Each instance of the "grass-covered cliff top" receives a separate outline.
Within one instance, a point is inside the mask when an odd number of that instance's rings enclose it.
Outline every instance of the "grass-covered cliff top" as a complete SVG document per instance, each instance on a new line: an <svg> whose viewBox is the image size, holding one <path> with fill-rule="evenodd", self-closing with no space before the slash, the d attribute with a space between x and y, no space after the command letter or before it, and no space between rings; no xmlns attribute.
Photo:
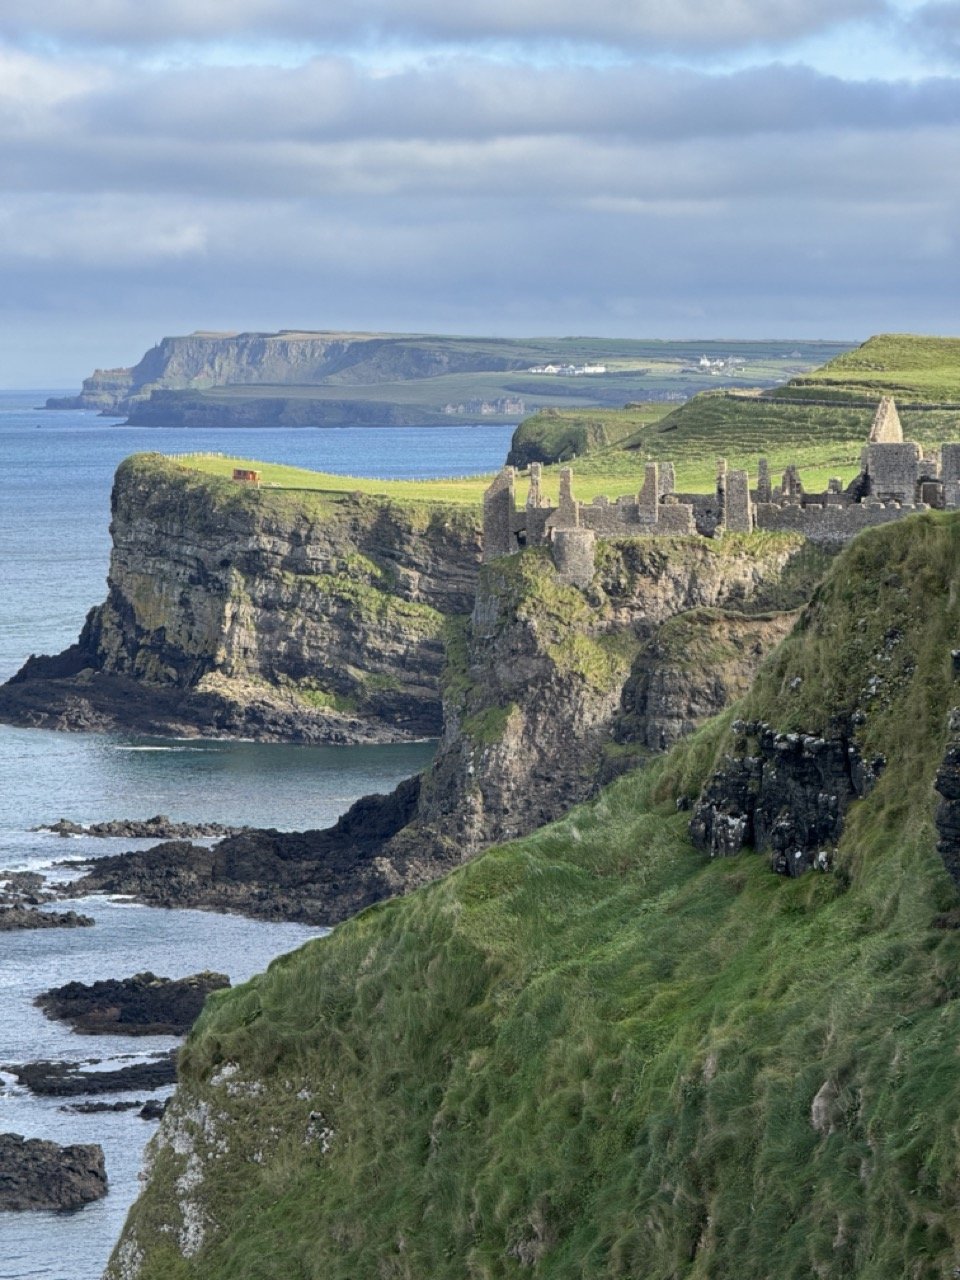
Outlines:
<svg viewBox="0 0 960 1280"><path fill-rule="evenodd" d="M912 401L927 403L960 402L960 338L933 337L908 334L880 334L855 349L839 355L814 372L797 376L782 389L785 396L797 393L864 399L873 395L890 394L897 396L905 403Z"/></svg>
<svg viewBox="0 0 960 1280"><path fill-rule="evenodd" d="M484 491L490 482L491 476L409 481L347 476L251 459L204 453L188 455L178 455L169 462L181 470L234 483L231 478L234 468L254 469L261 473L261 495L274 490L333 495L346 495L358 493L384 496L402 502L428 502L479 505Z"/></svg>
<svg viewBox="0 0 960 1280"><path fill-rule="evenodd" d="M935 853L933 779L943 750L947 712L956 696L949 657L960 632L960 517L921 516L865 535L837 560L819 599L759 683L758 705L775 723L794 724L794 679L816 731L821 704L869 682L882 658L881 622L888 621L896 652L878 714L865 702L866 729L889 763L872 795L852 807L834 872L783 880L753 853L711 863L691 847L676 796L696 792L729 734L729 713L646 772L626 777L554 826L484 855L422 891L363 913L239 989L213 997L183 1052L180 1136L196 1143L200 1165L168 1146L157 1155L149 1188L133 1211L125 1257L144 1252L142 1280L364 1280L383 1277L698 1280L893 1280L943 1280L960 1262L960 933L942 923L958 898ZM172 1242L200 1226L201 1246L187 1262Z"/></svg>

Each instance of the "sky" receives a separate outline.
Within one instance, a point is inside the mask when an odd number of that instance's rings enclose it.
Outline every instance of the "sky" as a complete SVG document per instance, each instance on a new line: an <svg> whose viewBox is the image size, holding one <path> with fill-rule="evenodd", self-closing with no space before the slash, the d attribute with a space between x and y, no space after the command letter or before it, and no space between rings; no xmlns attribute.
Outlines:
<svg viewBox="0 0 960 1280"><path fill-rule="evenodd" d="M354 329L532 336L863 338L883 330L960 334L960 0L308 0L0 0L0 387L72 387L95 368L132 364L162 336L196 330Z"/></svg>

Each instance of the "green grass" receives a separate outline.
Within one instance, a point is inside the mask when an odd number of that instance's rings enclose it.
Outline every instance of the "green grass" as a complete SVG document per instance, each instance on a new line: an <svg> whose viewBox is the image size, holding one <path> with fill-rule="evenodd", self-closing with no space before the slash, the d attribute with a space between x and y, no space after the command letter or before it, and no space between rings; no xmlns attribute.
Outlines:
<svg viewBox="0 0 960 1280"><path fill-rule="evenodd" d="M620 443L642 427L659 420L669 412L670 405L661 403L637 404L625 409L611 410L596 410L588 414L565 412L550 408L525 419L514 432L507 461L518 467L525 467L532 462L550 463L567 462L591 452Z"/></svg>
<svg viewBox="0 0 960 1280"><path fill-rule="evenodd" d="M796 377L783 390L784 396L798 392L805 394L867 398L884 393L892 394L905 402L960 403L960 338L932 337L908 334L884 334L873 337L859 347L838 356L816 371Z"/></svg>
<svg viewBox="0 0 960 1280"><path fill-rule="evenodd" d="M781 880L753 853L710 863L690 847L676 796L695 793L730 742L731 711L642 773L627 776L556 825L488 853L417 893L367 911L240 988L211 998L181 1057L182 1089L210 1108L195 1138L206 1158L200 1208L215 1228L192 1262L176 1261L168 1232L179 1228L175 1186L186 1160L166 1148L130 1221L146 1257L142 1280L382 1280L498 1280L502 1278L690 1280L944 1280L960 1263L960 932L935 925L957 899L934 850L932 785L955 692L949 660L960 631L960 517L922 516L863 536L841 557L797 631L763 672L746 706L779 726L821 727L832 708L846 708L881 662L890 687L866 712L864 742L885 752L889 764L874 793L851 808L835 874ZM263 1085L252 1095L209 1084L222 1063L240 1063L239 1080ZM812 1125L811 1105L825 1084L830 1097L824 1129ZM886 626L899 632L890 664ZM326 1152L313 1133L329 1130Z"/></svg>

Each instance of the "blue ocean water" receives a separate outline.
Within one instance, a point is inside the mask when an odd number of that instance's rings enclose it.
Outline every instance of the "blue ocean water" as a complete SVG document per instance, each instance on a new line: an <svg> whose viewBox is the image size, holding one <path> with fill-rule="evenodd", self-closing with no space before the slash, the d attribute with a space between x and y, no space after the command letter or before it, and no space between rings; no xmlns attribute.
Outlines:
<svg viewBox="0 0 960 1280"><path fill-rule="evenodd" d="M9 677L31 652L55 652L74 641L88 609L103 598L109 550L109 494L113 472L120 459L135 451L216 450L343 473L412 478L493 471L503 462L512 429L500 426L411 429L331 429L207 431L127 428L87 412L47 412L35 409L50 392L0 393L0 680ZM430 761L433 745L330 748L59 734L0 726L0 869L38 869L59 880L58 859L111 854L138 842L56 838L29 829L63 815L83 822L164 813L181 820L215 820L292 829L329 825L359 794L386 790ZM172 978L212 967L241 982L273 959L323 931L189 911L163 911L99 898L72 904L95 918L95 928L0 934L0 1064L42 1058L115 1060L163 1049L174 1041L78 1036L44 1017L31 1002L40 991L67 981L127 976L147 968ZM30 1097L0 1071L0 1130L63 1142L101 1142L105 1151L111 1191L104 1200L71 1214L0 1214L0 1280L96 1280L136 1193L142 1147L155 1127L132 1112L84 1115L62 1110L63 1103Z"/></svg>

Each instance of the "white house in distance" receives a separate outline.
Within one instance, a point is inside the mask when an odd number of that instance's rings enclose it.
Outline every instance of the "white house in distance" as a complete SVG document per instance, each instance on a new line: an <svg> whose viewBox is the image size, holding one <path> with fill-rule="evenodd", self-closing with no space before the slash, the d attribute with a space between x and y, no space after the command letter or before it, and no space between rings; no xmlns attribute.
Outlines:
<svg viewBox="0 0 960 1280"><path fill-rule="evenodd" d="M588 375L601 375L607 373L607 367L603 364L586 363L582 365L564 364L565 365L550 364L534 366L528 369L527 373L536 374L574 377Z"/></svg>

